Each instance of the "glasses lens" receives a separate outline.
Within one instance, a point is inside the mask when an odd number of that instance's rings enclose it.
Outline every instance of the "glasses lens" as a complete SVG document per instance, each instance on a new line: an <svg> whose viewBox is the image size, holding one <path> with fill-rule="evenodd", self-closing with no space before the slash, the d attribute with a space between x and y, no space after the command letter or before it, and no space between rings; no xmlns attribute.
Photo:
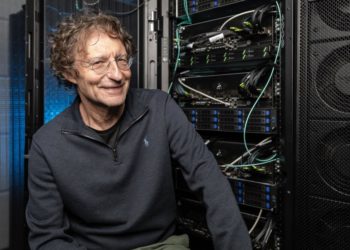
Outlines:
<svg viewBox="0 0 350 250"><path fill-rule="evenodd" d="M102 59L96 58L87 63L88 62L86 62L93 71L98 74L104 74L108 69L109 65L109 61L108 60L104 60Z"/></svg>
<svg viewBox="0 0 350 250"><path fill-rule="evenodd" d="M105 74L109 70L111 62L113 61L103 60L96 60L98 61L88 62L84 62L81 64L85 67L90 67L95 73L100 74ZM117 63L117 67L121 70L126 70L130 69L131 65L132 65L133 59L132 57L128 58L116 58L115 61Z"/></svg>
<svg viewBox="0 0 350 250"><path fill-rule="evenodd" d="M96 66L94 65L92 68L94 72L95 70L95 73L99 74L103 74L107 71L109 66L108 67L108 63L106 63Z"/></svg>
<svg viewBox="0 0 350 250"><path fill-rule="evenodd" d="M129 69L132 63L132 59L131 57L127 59L121 58L119 58L115 61L117 61L118 68L124 70L125 70Z"/></svg>

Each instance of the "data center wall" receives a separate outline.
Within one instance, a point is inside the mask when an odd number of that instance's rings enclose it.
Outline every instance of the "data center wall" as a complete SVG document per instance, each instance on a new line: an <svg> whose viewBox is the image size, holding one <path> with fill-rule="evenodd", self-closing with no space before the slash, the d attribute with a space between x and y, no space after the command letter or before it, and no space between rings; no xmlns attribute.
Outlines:
<svg viewBox="0 0 350 250"><path fill-rule="evenodd" d="M222 172L229 180L246 223L255 249L279 249L283 247L283 222L282 185L286 178L283 166L280 162L281 152L282 112L281 95L283 86L282 63L281 52L283 48L284 32L283 1L198 1L174 1L172 6L174 15L173 30L174 39L171 70L173 74L171 78L169 92L178 103L201 136L217 160ZM210 234L205 223L205 218L200 196L189 191L178 168L175 174L180 228L194 237L210 240Z"/></svg>

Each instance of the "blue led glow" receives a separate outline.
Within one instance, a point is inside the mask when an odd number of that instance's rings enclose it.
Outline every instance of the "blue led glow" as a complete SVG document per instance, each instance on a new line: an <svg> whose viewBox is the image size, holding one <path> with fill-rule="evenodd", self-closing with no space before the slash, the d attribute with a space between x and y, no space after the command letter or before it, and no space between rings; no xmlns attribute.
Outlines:
<svg viewBox="0 0 350 250"><path fill-rule="evenodd" d="M44 99L44 123L48 122L56 116L71 104L74 100L76 96L75 88L68 88L59 83L57 79L53 77L50 70L45 70L45 76Z"/></svg>
<svg viewBox="0 0 350 250"><path fill-rule="evenodd" d="M1 111L0 124L0 171L0 191L7 189L11 186L14 201L21 199L24 201L23 197L25 181L24 155L25 145L25 84L25 45L23 39L25 32L24 28L25 16L23 11L10 16L10 22L8 42L9 42L8 61L3 61L4 64L8 63L9 67L9 78L5 80L1 80L1 91L6 91L5 95L0 94L0 107ZM8 173L5 175L3 174L4 169ZM1 179L4 175L7 180ZM8 182L11 176L11 183Z"/></svg>
<svg viewBox="0 0 350 250"><path fill-rule="evenodd" d="M196 12L196 0L192 0L192 13Z"/></svg>

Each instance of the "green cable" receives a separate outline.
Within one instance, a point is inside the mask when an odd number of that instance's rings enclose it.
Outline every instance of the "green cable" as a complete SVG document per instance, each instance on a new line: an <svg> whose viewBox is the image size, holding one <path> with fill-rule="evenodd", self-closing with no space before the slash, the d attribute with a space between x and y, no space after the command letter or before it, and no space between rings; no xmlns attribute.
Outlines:
<svg viewBox="0 0 350 250"><path fill-rule="evenodd" d="M264 93L270 82L273 76L275 69L274 67L273 67L267 82L259 95L253 105L249 112L245 121L243 133L244 145L247 153L251 154L250 149L249 151L247 143L246 138L246 133L248 122L253 111ZM276 64L279 56L282 42L282 33L281 28L282 30L281 17L281 10L279 5L277 1L276 0L276 5L278 9L279 23L280 33L278 46L274 62L274 66ZM273 155L267 159L259 159L257 158L256 160L263 163L269 161L273 159L278 155L275 154Z"/></svg>
<svg viewBox="0 0 350 250"><path fill-rule="evenodd" d="M183 26L181 25L187 24L191 24L186 20L181 22L177 25L176 32L176 37L175 39L177 47L177 55L175 64L173 72L173 77L175 74L179 63L180 57L180 46L179 29ZM168 89L168 94L169 94L172 88L174 82L172 81Z"/></svg>
<svg viewBox="0 0 350 250"><path fill-rule="evenodd" d="M276 157L275 159L273 159L269 161L259 163L249 164L242 164L234 165L230 164L224 165L224 167L237 168L251 167L259 165L263 165L274 162L278 160Z"/></svg>
<svg viewBox="0 0 350 250"><path fill-rule="evenodd" d="M76 0L75 3L75 7L77 11L80 11L84 8L80 7L79 6L78 0Z"/></svg>
<svg viewBox="0 0 350 250"><path fill-rule="evenodd" d="M187 18L188 19L181 22L177 25L176 32L176 38L177 52L177 56L173 72L173 75L174 77L179 63L180 57L180 46L179 29L180 29L182 25L187 25L192 24L192 21L188 11L188 4L187 0L184 0L183 2L186 15ZM169 94L172 88L174 81L172 81L169 87L167 92Z"/></svg>
<svg viewBox="0 0 350 250"><path fill-rule="evenodd" d="M192 24L192 21L188 11L188 2L189 1L185 0L183 2L186 15L187 19L187 21L190 23L188 24Z"/></svg>
<svg viewBox="0 0 350 250"><path fill-rule="evenodd" d="M176 29L176 38L175 38L177 49L177 55L175 64L173 72L173 76L175 75L178 65L180 57L180 45L179 32L180 26L181 28L180 23ZM168 89L168 94L169 94L173 85L174 81L172 81Z"/></svg>

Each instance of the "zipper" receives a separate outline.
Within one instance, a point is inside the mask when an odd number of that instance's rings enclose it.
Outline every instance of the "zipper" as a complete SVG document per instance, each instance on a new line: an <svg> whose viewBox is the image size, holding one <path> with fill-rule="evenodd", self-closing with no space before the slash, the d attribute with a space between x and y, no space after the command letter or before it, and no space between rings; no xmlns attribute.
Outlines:
<svg viewBox="0 0 350 250"><path fill-rule="evenodd" d="M113 153L114 161L117 161L118 154L117 149L118 142L121 136L126 133L126 131L130 128L142 118L148 111L148 109L147 109L138 117L127 127L122 132L121 131L119 135L117 135L116 142L113 148L112 149Z"/></svg>
<svg viewBox="0 0 350 250"><path fill-rule="evenodd" d="M116 144L114 148L112 148L114 161L117 161L118 158Z"/></svg>
<svg viewBox="0 0 350 250"><path fill-rule="evenodd" d="M85 134L83 134L76 132L70 131L66 131L62 130L62 133L72 135L78 136L83 138L88 139L103 145L107 147L112 150L113 156L113 160L116 161L117 161L117 151L116 147L118 145L115 145L115 147L111 147L111 146L105 143L100 141L95 138Z"/></svg>
<svg viewBox="0 0 350 250"><path fill-rule="evenodd" d="M144 117L144 116L148 111L148 109L146 109L143 113L132 122L129 126L125 128L125 130L120 133L119 136L117 136L116 142L114 146L115 147L112 147L109 145L91 136L72 131L68 131L62 130L62 133L67 134L73 135L88 139L104 145L108 147L112 151L113 155L113 160L116 161L117 161L118 157L117 147L118 141L121 136L126 133L126 131L130 128L142 118Z"/></svg>

